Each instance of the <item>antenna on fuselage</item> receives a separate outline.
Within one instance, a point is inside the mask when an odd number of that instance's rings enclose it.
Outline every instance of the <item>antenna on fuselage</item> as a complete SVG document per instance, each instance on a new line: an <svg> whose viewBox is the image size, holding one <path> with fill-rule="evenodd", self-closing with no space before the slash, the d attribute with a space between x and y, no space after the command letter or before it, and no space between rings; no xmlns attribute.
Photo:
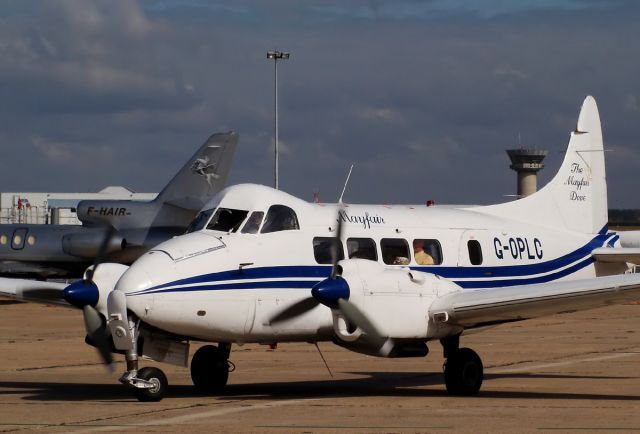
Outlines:
<svg viewBox="0 0 640 434"><path fill-rule="evenodd" d="M338 201L338 203L342 203L343 201L343 196L347 187L354 165L352 164L348 173L343 189Z"/></svg>

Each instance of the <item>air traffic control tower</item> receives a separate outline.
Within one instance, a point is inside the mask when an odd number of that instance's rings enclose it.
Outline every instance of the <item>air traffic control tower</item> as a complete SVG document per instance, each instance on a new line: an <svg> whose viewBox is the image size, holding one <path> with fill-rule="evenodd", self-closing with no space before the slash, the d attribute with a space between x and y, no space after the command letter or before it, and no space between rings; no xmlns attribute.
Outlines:
<svg viewBox="0 0 640 434"><path fill-rule="evenodd" d="M537 172L545 167L542 161L549 151L544 150L520 148L518 149L511 149L506 151L512 163L509 167L517 172L517 191L518 199L527 196L537 191Z"/></svg>

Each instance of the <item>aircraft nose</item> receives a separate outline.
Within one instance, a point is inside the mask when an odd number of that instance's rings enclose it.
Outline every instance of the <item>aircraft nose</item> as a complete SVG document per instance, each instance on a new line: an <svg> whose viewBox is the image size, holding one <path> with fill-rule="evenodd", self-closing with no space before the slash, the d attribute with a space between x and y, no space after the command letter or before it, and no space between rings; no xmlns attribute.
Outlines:
<svg viewBox="0 0 640 434"><path fill-rule="evenodd" d="M134 263L120 278L117 283L115 289L123 292L126 294L137 294L153 286L153 282L145 266L141 264L136 264Z"/></svg>
<svg viewBox="0 0 640 434"><path fill-rule="evenodd" d="M63 291L63 298L70 304L79 308L89 305L95 307L99 299L99 291L97 285L93 282L89 282L84 280L80 280L69 285Z"/></svg>

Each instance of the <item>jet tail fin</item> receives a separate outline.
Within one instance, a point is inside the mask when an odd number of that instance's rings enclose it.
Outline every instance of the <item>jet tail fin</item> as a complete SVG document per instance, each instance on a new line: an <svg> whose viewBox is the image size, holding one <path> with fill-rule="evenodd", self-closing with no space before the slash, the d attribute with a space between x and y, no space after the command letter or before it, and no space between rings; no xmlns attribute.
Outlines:
<svg viewBox="0 0 640 434"><path fill-rule="evenodd" d="M582 105L576 128L571 134L564 160L558 172L550 182L536 193L516 201L486 207L474 208L475 211L512 218L526 222L583 233L595 234L606 230L607 220L607 191L603 143L600 119L595 99L591 96L587 96Z"/></svg>
<svg viewBox="0 0 640 434"><path fill-rule="evenodd" d="M227 133L218 133L211 135L208 139L196 152L158 195L155 201L159 203L196 211L200 210L209 199L224 187L228 176L238 142L238 134L232 131Z"/></svg>

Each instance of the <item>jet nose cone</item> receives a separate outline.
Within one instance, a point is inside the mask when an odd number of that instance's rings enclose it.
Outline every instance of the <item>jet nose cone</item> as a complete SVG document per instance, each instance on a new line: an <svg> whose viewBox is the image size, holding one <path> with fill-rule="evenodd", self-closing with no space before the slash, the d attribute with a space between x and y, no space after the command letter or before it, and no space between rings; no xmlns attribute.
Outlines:
<svg viewBox="0 0 640 434"><path fill-rule="evenodd" d="M70 304L79 308L89 305L90 306L95 307L99 299L99 290L95 283L82 280L69 284L63 291L63 298Z"/></svg>
<svg viewBox="0 0 640 434"><path fill-rule="evenodd" d="M311 291L312 295L317 301L330 308L334 309L338 309L338 300L343 299L348 300L350 295L349 285L345 279L341 277L337 277L334 279L326 279L316 284Z"/></svg>

